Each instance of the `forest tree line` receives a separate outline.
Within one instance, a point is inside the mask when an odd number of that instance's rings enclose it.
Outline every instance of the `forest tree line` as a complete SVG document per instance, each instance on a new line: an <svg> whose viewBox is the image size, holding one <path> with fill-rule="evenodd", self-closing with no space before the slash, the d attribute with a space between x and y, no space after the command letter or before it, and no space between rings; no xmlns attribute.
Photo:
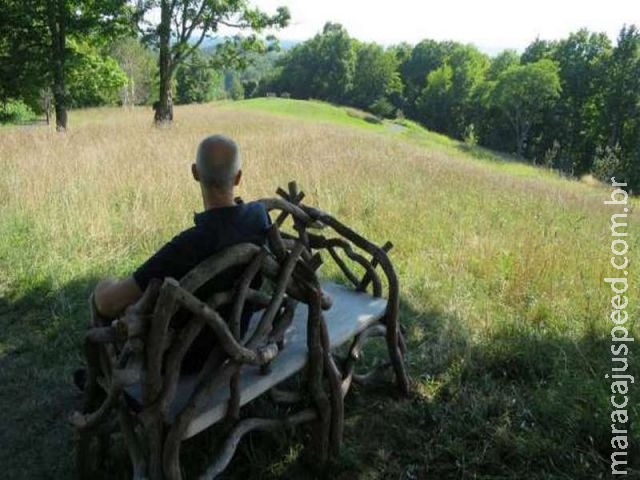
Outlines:
<svg viewBox="0 0 640 480"><path fill-rule="evenodd" d="M288 51L259 86L258 95L272 92L302 99L313 98L365 109L383 117L405 117L419 122L430 129L470 143L513 154L532 163L544 165L575 176L592 173L603 179L615 176L626 179L636 190L640 189L640 32L636 26L623 26L614 46L607 35L581 30L557 41L535 40L520 54L513 50L505 50L492 58L473 46L450 41L425 40L414 46L403 44L386 48L374 43L364 43L352 38L341 25L328 23L320 34Z"/></svg>
<svg viewBox="0 0 640 480"><path fill-rule="evenodd" d="M473 46L451 41L424 40L416 45L403 44L386 47L353 39L340 24L327 23L322 32L284 52L278 52L274 41L262 42L253 35L229 38L203 48L204 35L194 33L199 25L213 20L258 31L269 26L285 26L289 17L285 8L272 17L252 9L247 1L222 2L217 6L181 15L179 6L190 2L136 2L147 5L174 5L164 9L168 25L181 25L181 29L145 24L140 12L125 0L46 0L8 0L0 24L0 122L22 120L59 106L74 108L105 105L149 105L159 102L188 103L273 94L301 99L317 99L360 108L385 118L410 118L435 131L470 143L509 153L530 162L576 176L591 173L603 179L613 176L627 180L636 191L640 186L640 32L636 26L623 26L615 43L604 34L580 30L559 41L535 40L521 53L509 49L491 57ZM63 107L56 117L62 115L66 129L66 112Z"/></svg>

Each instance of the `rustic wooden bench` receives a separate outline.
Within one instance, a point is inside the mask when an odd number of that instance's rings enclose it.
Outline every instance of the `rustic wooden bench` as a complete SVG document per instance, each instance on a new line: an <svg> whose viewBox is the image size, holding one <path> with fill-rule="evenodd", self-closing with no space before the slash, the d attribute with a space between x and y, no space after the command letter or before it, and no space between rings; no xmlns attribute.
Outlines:
<svg viewBox="0 0 640 480"><path fill-rule="evenodd" d="M313 422L313 453L322 461L340 450L344 418L344 399L353 382L365 383L378 379L382 370L391 366L399 392L406 394L410 386L403 362L405 346L398 322L399 295L397 278L387 255L391 243L379 248L326 213L302 204L303 195L292 181L287 192L278 188L280 198L261 200L274 217L266 248L251 244L239 244L209 258L179 281L172 279L152 283L138 303L128 308L124 316L108 325L88 329L85 340L88 375L83 412L75 412L71 418L76 434L76 460L79 477L90 477L99 465L100 446L92 448L93 443L105 442L115 429L121 433L132 463L134 479L181 479L180 448L181 442L224 420L229 432L221 449L202 477L214 478L228 466L242 437L250 431L279 428L307 422ZM180 374L185 354L203 328L212 328L218 341L199 374ZM299 406L297 412L282 418L242 418L241 407L267 392L272 400ZM367 338L385 336L389 361L364 375L355 374L355 363ZM327 252L352 287L318 279L323 252ZM203 299L196 297L198 289L232 270L239 272L232 286ZM300 371L305 374L298 391L284 390L279 386ZM242 335L240 324L248 309L253 313L248 330ZM189 320L177 326L173 321L177 312L189 312ZM338 358L336 350L352 340L345 358ZM224 320L217 310L226 305L231 314ZM256 277L263 280L260 288L256 287Z"/></svg>

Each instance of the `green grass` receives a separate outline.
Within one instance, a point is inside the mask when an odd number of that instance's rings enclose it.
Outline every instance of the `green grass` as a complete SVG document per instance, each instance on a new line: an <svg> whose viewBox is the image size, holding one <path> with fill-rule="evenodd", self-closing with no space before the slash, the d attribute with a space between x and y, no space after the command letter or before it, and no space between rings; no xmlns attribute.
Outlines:
<svg viewBox="0 0 640 480"><path fill-rule="evenodd" d="M222 104L222 108L237 110L241 111L245 109L266 111L275 115L292 117L312 121L364 128L372 130L383 131L385 126L365 120L376 118L370 114L350 108L337 106L318 101L303 101L290 99L270 98L256 98L240 102L230 103L226 102Z"/></svg>
<svg viewBox="0 0 640 480"><path fill-rule="evenodd" d="M224 102L220 104L222 108L231 109L245 109L263 111L276 115L293 117L307 121L328 123L370 130L391 135L398 134L409 141L425 147L447 153L451 155L485 161L487 168L499 169L518 176L544 177L550 179L561 179L557 173L550 170L533 166L508 154L496 152L476 145L470 145L438 133L427 130L416 122L409 120L388 120L378 119L372 122L375 117L371 114L353 108L333 105L319 101L305 101L290 99L268 98L257 98L240 102L232 103Z"/></svg>
<svg viewBox="0 0 640 480"><path fill-rule="evenodd" d="M243 150L245 173L241 194L246 198L269 196L291 179L298 180L310 203L331 212L378 244L390 239L395 245L391 255L399 275L402 293L401 318L409 341L408 365L415 387L410 399L395 399L391 389L356 389L347 397L345 443L341 456L329 468L327 476L342 479L586 479L607 477L611 438L608 372L611 361L608 336L611 293L601 279L612 274L609 258L611 208L603 205L609 190L575 181L445 138L407 122L401 131L362 120L364 114L316 102L261 99L176 108L176 125L163 131L152 127L150 110L103 109L71 112L70 132L63 137L48 129L1 129L0 134L0 307L0 464L5 478L69 478L72 474L71 430L65 419L80 401L69 382L71 371L82 362L80 340L87 319L86 299L99 277L127 274L171 236L189 224L192 211L200 209L197 186L189 180L188 167L199 139L216 130L237 137ZM253 435L242 444L226 478L305 478L316 473L301 457L305 431ZM183 454L189 474L199 470L211 449L211 438L204 434L189 442ZM640 274L634 263L640 242L636 200L629 224L630 285L638 285ZM633 472L628 478L639 478L638 395L631 389ZM633 343L630 354L629 372L640 378L638 347ZM640 298L635 287L629 299L629 318L638 318ZM367 353L366 361L374 361L380 348Z"/></svg>

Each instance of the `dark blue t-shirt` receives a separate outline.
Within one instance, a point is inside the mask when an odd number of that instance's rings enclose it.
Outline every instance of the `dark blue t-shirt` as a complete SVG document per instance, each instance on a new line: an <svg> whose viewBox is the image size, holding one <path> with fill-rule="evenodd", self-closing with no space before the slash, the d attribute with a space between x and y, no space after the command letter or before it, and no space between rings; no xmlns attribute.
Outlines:
<svg viewBox="0 0 640 480"><path fill-rule="evenodd" d="M210 209L194 215L194 226L177 235L144 263L133 274L133 278L143 292L153 278L163 279L169 277L180 279L200 263L212 255L235 244L248 242L263 245L271 223L263 204L253 202L234 206ZM215 334L208 328L204 328L192 344L183 361L182 368L183 373L191 373L199 370L216 342ZM194 295L205 301L213 292L231 289L241 271L229 270L199 289ZM179 328L189 317L185 311L179 311L171 324ZM242 334L246 331L252 312L249 307L243 312L241 326ZM230 304L218 309L224 319L230 314Z"/></svg>
<svg viewBox="0 0 640 480"><path fill-rule="evenodd" d="M240 243L250 242L260 245L264 243L270 222L267 212L262 204L254 202L227 207L214 208L194 215L194 226L177 235L144 263L133 273L133 277L140 289L144 292L152 278L164 279L166 277L171 277L179 280L187 273L201 262L212 255L230 246Z"/></svg>

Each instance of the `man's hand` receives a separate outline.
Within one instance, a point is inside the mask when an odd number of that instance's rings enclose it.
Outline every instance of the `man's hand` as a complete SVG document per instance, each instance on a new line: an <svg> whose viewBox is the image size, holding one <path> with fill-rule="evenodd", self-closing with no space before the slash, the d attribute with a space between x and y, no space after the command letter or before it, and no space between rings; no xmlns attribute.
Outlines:
<svg viewBox="0 0 640 480"><path fill-rule="evenodd" d="M121 280L111 279L106 279L99 282L94 291L95 306L98 312L101 316L113 319L119 315L130 305L134 303L141 297L143 293L138 286L132 276Z"/></svg>

